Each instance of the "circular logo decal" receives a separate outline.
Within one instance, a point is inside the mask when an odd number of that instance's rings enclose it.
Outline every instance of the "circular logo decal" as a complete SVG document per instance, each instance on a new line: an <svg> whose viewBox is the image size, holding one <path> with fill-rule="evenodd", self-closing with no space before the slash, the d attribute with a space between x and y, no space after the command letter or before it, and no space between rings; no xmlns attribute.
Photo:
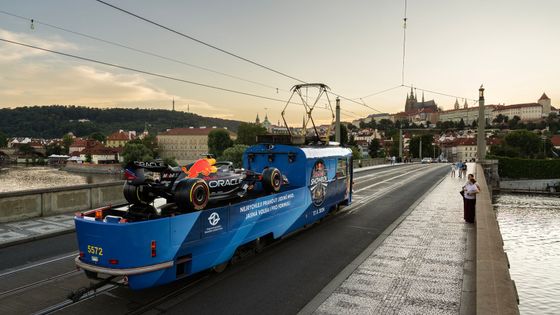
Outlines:
<svg viewBox="0 0 560 315"><path fill-rule="evenodd" d="M217 225L220 220L218 213L214 212L208 218L209 223L213 226Z"/></svg>
<svg viewBox="0 0 560 315"><path fill-rule="evenodd" d="M325 199L328 182L327 170L323 161L319 159L315 164L312 170L310 184L310 189L311 193L312 201L315 206L321 206Z"/></svg>

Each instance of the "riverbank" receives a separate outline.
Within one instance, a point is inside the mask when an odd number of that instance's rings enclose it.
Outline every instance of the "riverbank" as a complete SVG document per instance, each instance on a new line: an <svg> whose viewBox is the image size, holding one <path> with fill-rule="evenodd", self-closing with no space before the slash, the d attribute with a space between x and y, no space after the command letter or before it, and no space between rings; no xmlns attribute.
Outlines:
<svg viewBox="0 0 560 315"><path fill-rule="evenodd" d="M70 163L69 161L63 169L63 170L71 172L83 173L96 174L118 174L122 173L123 167L119 164L102 164L80 163Z"/></svg>

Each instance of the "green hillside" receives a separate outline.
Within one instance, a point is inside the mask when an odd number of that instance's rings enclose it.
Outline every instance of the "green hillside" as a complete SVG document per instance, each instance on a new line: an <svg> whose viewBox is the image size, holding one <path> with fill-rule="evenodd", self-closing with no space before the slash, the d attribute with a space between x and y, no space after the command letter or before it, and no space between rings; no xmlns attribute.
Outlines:
<svg viewBox="0 0 560 315"><path fill-rule="evenodd" d="M210 126L226 127L235 132L241 121L227 120L200 116L196 114L166 110L111 108L106 109L72 106L53 105L47 106L20 107L12 109L0 109L0 131L11 137L60 138L65 134L71 132L78 136L86 136L98 131L107 135L120 129L142 131L147 123L148 129L151 133L163 131L169 128ZM90 121L82 121L85 119Z"/></svg>

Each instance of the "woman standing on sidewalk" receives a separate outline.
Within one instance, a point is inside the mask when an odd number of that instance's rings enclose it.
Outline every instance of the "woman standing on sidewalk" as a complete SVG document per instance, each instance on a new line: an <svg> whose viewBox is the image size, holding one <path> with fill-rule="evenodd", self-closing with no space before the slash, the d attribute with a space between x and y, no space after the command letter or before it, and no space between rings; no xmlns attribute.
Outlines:
<svg viewBox="0 0 560 315"><path fill-rule="evenodd" d="M477 185L473 174L469 174L467 183L463 186L464 196L464 220L469 223L474 223L475 215L476 195L480 192L478 184Z"/></svg>

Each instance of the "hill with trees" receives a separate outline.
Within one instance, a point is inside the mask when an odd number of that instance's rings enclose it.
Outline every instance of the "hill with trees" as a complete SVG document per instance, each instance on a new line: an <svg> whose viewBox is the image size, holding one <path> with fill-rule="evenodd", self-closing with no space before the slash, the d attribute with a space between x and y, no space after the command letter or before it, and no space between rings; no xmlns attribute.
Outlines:
<svg viewBox="0 0 560 315"><path fill-rule="evenodd" d="M77 136L86 136L96 133L100 133L106 136L120 129L142 132L147 124L149 132L159 132L170 128L211 126L226 127L230 130L237 131L240 121L206 117L191 113L158 109L147 109L109 108L105 109L75 106L52 105L48 106L17 107L12 109L6 108L0 109L0 131L11 137L61 138L70 131Z"/></svg>

